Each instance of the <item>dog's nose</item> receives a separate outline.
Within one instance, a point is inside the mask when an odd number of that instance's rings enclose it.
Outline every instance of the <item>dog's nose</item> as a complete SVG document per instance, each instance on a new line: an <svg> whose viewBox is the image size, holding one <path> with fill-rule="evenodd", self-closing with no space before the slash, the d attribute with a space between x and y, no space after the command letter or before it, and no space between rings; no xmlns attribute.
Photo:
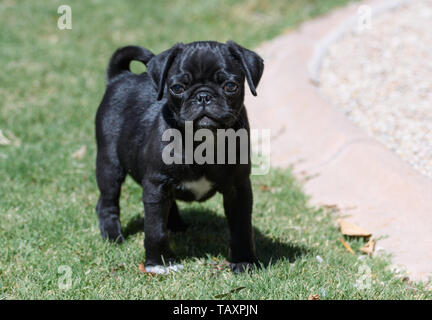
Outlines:
<svg viewBox="0 0 432 320"><path fill-rule="evenodd" d="M206 105L210 104L210 103L213 98L211 94L207 92L200 92L195 96L195 100L196 100L198 104Z"/></svg>

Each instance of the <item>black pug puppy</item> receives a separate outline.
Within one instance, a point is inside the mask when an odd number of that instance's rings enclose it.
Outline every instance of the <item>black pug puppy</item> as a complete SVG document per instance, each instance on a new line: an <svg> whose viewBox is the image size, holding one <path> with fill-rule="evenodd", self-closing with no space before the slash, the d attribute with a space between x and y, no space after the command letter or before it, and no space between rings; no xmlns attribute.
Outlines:
<svg viewBox="0 0 432 320"><path fill-rule="evenodd" d="M222 164L216 163L166 164L162 157L163 149L169 142L163 141L162 136L167 129L177 129L184 135L186 121L192 121L194 130L205 128L215 131L219 129L245 129L249 137L249 125L244 102L245 78L254 96L264 68L263 61L257 54L231 41L225 44L211 41L178 44L156 56L144 47L128 46L116 51L111 58L107 73L107 89L96 115L97 161L96 173L100 196L97 205L97 212L102 238L121 243L123 239L119 217L119 199L121 187L128 173L143 189L142 199L145 212L145 236L146 268L148 272L165 273L183 268L172 263L173 256L169 247L168 231L184 231L186 226L179 214L176 199L188 201L204 201L218 192L222 193L225 213L229 225L231 250L232 270L236 273L256 266L258 262L255 253L251 220L252 201L250 152L248 147L248 163ZM130 73L129 66L132 59L146 63L147 71L141 74Z"/></svg>

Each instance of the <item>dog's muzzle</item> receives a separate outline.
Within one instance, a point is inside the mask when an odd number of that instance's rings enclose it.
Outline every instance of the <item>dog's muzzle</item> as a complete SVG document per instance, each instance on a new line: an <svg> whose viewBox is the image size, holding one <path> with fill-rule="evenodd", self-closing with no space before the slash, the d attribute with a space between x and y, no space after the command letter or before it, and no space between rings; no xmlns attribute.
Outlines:
<svg viewBox="0 0 432 320"><path fill-rule="evenodd" d="M204 107L207 105L209 105L214 99L212 95L210 93L200 91L202 92L198 92L195 96L195 99L194 99L196 103L197 104Z"/></svg>
<svg viewBox="0 0 432 320"><path fill-rule="evenodd" d="M212 129L217 128L221 126L220 120L210 112L209 112L208 108L211 104L215 102L214 96L210 92L206 91L199 91L197 94L196 92L193 102L196 108L200 110L193 118L194 123L195 127Z"/></svg>
<svg viewBox="0 0 432 320"><path fill-rule="evenodd" d="M220 122L209 114L207 112L203 111L194 119L194 126L198 128L202 128L213 129L221 127L221 126Z"/></svg>

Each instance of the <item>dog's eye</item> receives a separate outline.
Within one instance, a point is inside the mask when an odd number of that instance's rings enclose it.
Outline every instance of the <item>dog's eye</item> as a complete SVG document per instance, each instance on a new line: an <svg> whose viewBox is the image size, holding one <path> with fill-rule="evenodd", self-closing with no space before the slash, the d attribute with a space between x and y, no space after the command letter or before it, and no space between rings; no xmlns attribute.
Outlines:
<svg viewBox="0 0 432 320"><path fill-rule="evenodd" d="M183 86L178 84L174 84L174 85L170 87L170 89L174 94L178 95L183 93L184 92L184 88Z"/></svg>
<svg viewBox="0 0 432 320"><path fill-rule="evenodd" d="M231 93L235 92L238 88L238 87L235 83L231 82L229 82L225 84L224 87L225 92Z"/></svg>

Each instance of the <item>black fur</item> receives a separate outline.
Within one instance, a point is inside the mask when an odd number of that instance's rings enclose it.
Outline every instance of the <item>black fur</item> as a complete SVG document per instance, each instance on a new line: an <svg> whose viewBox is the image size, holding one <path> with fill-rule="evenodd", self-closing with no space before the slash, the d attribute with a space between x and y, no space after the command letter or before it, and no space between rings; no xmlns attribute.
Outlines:
<svg viewBox="0 0 432 320"><path fill-rule="evenodd" d="M251 171L250 154L248 164L165 164L162 160L162 150L170 142L163 142L161 136L166 129L175 128L184 134L185 121L194 121L194 128L232 128L236 130L244 127L249 134L249 126L245 107L243 103L245 77L254 95L263 71L263 61L257 54L232 42L224 44L210 41L179 44L155 56L147 49L131 46L117 50L111 59L108 69L108 82L106 91L96 116L97 160L96 173L100 194L97 210L102 238L120 242L124 240L119 219L119 199L121 186L127 174L143 187L142 199L145 211L145 234L146 266L162 265L174 258L168 244L168 229L182 232L186 227L180 216L175 200L194 201L194 194L184 188L182 182L194 180L204 177L214 185L199 201L204 201L219 191L222 195L231 237L232 268L235 272L242 271L257 262L254 247L251 219L252 207L252 191L249 176ZM139 60L147 65L147 72L135 75L129 71L130 60ZM179 82L185 91L180 95L173 93L172 86ZM227 81L237 85L237 92L227 92L225 88Z"/></svg>
<svg viewBox="0 0 432 320"><path fill-rule="evenodd" d="M112 55L107 72L107 82L109 82L118 75L126 72L130 72L130 62L133 60L139 61L145 64L147 64L154 55L152 52L144 48L137 46L127 46L119 49Z"/></svg>

